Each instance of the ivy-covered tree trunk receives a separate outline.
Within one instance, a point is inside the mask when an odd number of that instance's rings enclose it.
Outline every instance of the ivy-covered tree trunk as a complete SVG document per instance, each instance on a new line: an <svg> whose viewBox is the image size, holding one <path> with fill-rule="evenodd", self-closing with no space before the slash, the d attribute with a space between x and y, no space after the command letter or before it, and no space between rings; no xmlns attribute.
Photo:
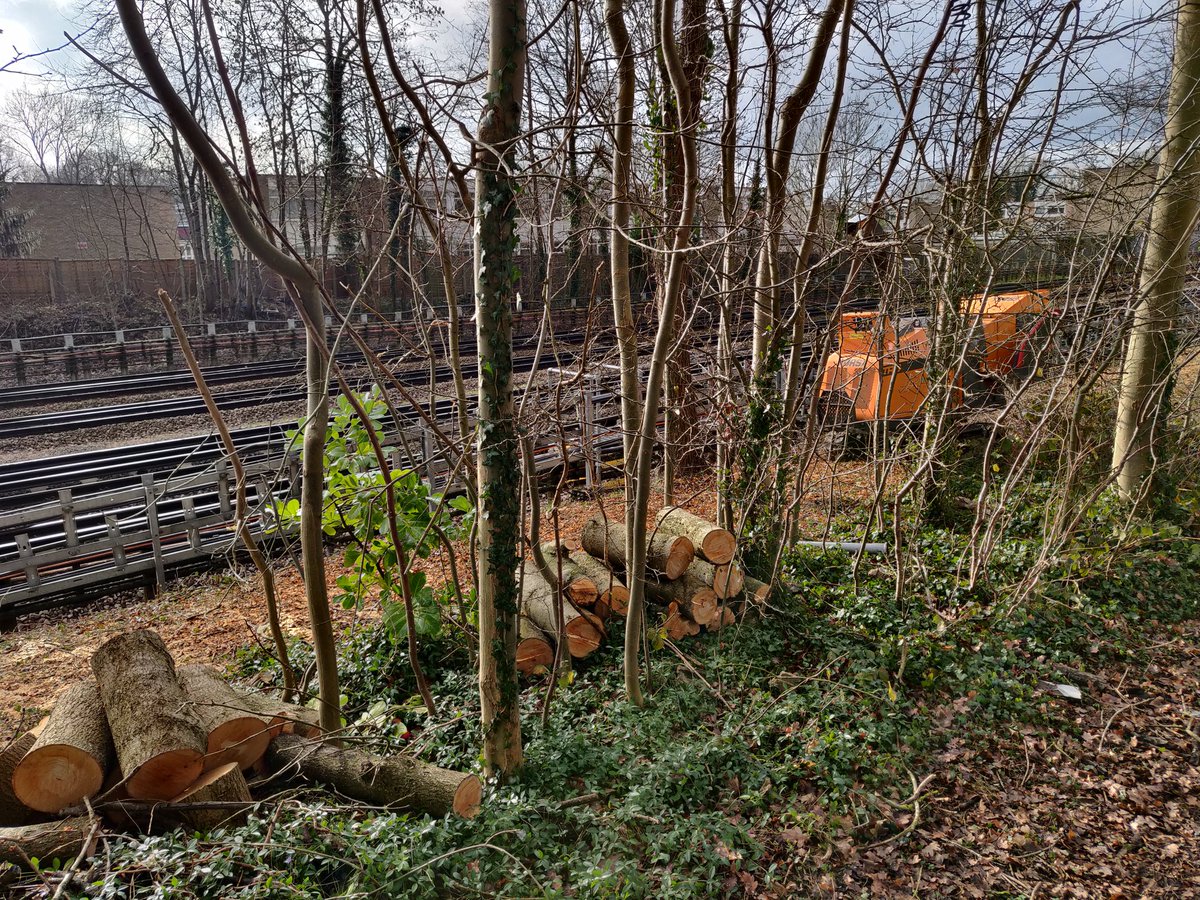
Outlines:
<svg viewBox="0 0 1200 900"><path fill-rule="evenodd" d="M1180 0L1176 28L1175 53L1168 99L1165 141L1159 162L1158 191L1152 209L1146 252L1138 287L1137 304L1125 359L1114 441L1113 469L1121 495L1129 501L1155 500L1153 476L1156 463L1161 463L1164 452L1161 439L1170 400L1174 354L1174 327L1187 274L1188 251L1200 209L1200 1Z"/></svg>
<svg viewBox="0 0 1200 900"><path fill-rule="evenodd" d="M526 61L525 0L490 0L488 85L478 131L475 209L475 281L479 387L478 436L478 561L479 673L486 773L506 776L521 767L522 755L516 646L518 638L519 482L518 440L513 399L512 332L517 276L514 256L516 240L516 184L512 175Z"/></svg>

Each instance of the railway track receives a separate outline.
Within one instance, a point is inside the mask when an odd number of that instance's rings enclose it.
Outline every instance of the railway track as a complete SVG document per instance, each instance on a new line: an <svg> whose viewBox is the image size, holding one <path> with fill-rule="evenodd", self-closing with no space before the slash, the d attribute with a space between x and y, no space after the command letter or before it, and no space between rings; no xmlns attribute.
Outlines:
<svg viewBox="0 0 1200 900"><path fill-rule="evenodd" d="M0 621L24 611L152 580L162 583L167 570L210 564L232 551L232 478L221 446L213 434L0 465ZM257 473L247 488L256 507L254 527L262 529L262 511L272 497L286 497L298 484L298 471L290 451L287 425L238 429L233 436L245 463ZM27 435L81 427L80 421L109 423L205 412L197 398L169 398L95 409L20 417L0 421L0 436ZM588 424L576 423L571 445L579 450L563 460L557 439L536 450L539 471L555 471L588 458L618 459L622 450L613 395L596 386ZM217 398L223 408L235 408L304 394L273 389L226 392ZM420 449L419 458L394 458L394 465L417 469L436 480L429 456L432 440L418 433L402 444ZM440 400L429 411L440 426L451 427L455 413L453 400ZM400 410L400 428L420 430L424 421L415 409ZM412 385L426 385L431 373L426 369L398 375ZM576 361L542 355L537 368L559 367ZM518 373L534 370L533 353L514 358ZM451 377L448 365L434 371L437 381ZM113 381L103 378L90 383L92 388ZM166 373L178 385L179 373ZM229 378L241 376L234 367Z"/></svg>
<svg viewBox="0 0 1200 900"><path fill-rule="evenodd" d="M203 399L195 395L24 415L0 419L0 440L122 423L205 414ZM258 406L269 403L298 402L306 397L305 389L299 386L273 385L214 394L218 408L224 411ZM405 386L422 387L430 382L431 373L428 368L393 371L392 376ZM171 372L163 381L143 379L150 386L136 389L140 392L186 388L192 379L188 373L186 382ZM72 390L59 392L59 396L74 399L105 395L106 386L113 382L103 382L97 389L86 385ZM513 363L516 373L528 373L534 369L535 354L529 353L514 357ZM344 373L352 386L364 390L374 379L361 371ZM431 374L436 381L443 382L451 378L453 371L451 365L438 365ZM340 393L340 388L332 383L329 389L331 396ZM577 346L584 338L580 334L576 342L561 341L569 346ZM298 369L294 367L286 374L300 375L302 364ZM122 394L132 393L127 389L119 389ZM542 362L548 361L544 353Z"/></svg>
<svg viewBox="0 0 1200 900"><path fill-rule="evenodd" d="M177 369L172 371L96 377L60 382L46 382L6 388L0 395L0 410L16 409L99 398L187 390L194 388L193 378L187 369ZM207 383L211 386L303 376L305 359L299 355L287 359L202 366ZM363 356L356 350L337 354L338 363L346 368L364 365ZM558 344L577 345L584 340L584 331L570 331L555 335ZM399 366L405 365L402 350L376 351L385 364L392 360ZM464 358L474 357L476 347L474 336L460 340L460 352ZM533 347L535 340L529 337L514 338L514 348Z"/></svg>
<svg viewBox="0 0 1200 900"><path fill-rule="evenodd" d="M236 549L233 516L235 498L231 470L221 458L206 472L193 475L177 472L164 479L143 475L140 484L85 498L66 490L56 503L0 514L0 626L21 614L132 586L163 583L168 573L179 568L211 565L231 556ZM270 530L272 503L292 497L300 484L295 456L264 459L248 466L247 497L252 511L248 521L256 536L271 539L279 534ZM607 432L563 457L558 440L547 441L535 449L535 464L540 476L550 477L583 461L584 455L593 460L617 459L623 451L615 410L592 421L588 433L605 428ZM423 471L436 491L458 492L462 485L446 483L448 468L415 451L410 457L393 450L393 464Z"/></svg>

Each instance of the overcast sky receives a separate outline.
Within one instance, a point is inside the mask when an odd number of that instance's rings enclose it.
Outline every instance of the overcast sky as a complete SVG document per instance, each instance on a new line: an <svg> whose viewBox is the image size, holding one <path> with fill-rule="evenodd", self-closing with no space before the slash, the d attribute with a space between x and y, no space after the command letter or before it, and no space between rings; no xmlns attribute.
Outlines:
<svg viewBox="0 0 1200 900"><path fill-rule="evenodd" d="M0 0L0 67L17 57L53 50L54 54L20 61L0 72L0 100L17 87L35 82L45 74L50 55L75 52L70 48L60 49L65 43L64 31L77 36L90 24L77 12L78 2L70 0ZM439 31L452 30L468 18L471 9L479 4L480 0L439 0L438 5L444 10L445 18Z"/></svg>
<svg viewBox="0 0 1200 900"><path fill-rule="evenodd" d="M73 3L60 3L55 0L0 0L0 48L0 64L7 63L15 57L43 51L61 46L64 42L63 31L77 33L81 28L73 13ZM0 93L6 94L19 84L45 71L45 59L29 59L16 64L0 74Z"/></svg>

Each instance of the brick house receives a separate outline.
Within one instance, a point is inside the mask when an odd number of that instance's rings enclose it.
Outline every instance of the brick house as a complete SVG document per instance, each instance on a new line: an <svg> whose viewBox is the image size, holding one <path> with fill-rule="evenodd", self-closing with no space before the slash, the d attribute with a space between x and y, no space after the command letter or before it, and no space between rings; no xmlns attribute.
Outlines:
<svg viewBox="0 0 1200 900"><path fill-rule="evenodd" d="M177 261L181 256L181 225L173 192L165 187L144 185L133 186L10 182L7 203L10 208L28 213L26 228L29 245L26 256L36 259L84 260L120 259Z"/></svg>

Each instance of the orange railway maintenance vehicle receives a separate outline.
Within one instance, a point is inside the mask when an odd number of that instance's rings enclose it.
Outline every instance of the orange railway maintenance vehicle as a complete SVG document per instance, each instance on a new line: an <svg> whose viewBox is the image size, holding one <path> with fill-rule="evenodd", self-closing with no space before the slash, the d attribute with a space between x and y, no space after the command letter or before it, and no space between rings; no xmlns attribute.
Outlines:
<svg viewBox="0 0 1200 900"><path fill-rule="evenodd" d="M872 422L909 419L917 415L929 394L929 374L927 367L929 348L928 320L920 317L891 317L877 311L842 313L837 324L836 346L826 359L819 385L820 401L835 422ZM951 402L956 407L985 395L1004 377L1027 374L1036 354L1033 340L1053 313L1048 290L1024 290L976 296L962 302L962 316L973 328L964 369L953 378Z"/></svg>

